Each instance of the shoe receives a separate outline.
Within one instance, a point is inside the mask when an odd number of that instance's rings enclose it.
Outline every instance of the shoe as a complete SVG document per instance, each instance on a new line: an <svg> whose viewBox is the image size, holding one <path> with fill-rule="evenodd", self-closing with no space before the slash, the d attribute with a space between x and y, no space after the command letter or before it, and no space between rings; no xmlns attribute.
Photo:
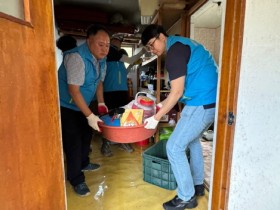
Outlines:
<svg viewBox="0 0 280 210"><path fill-rule="evenodd" d="M194 186L195 190L195 195L198 196L204 196L205 194L204 189L204 185L202 184L200 185L196 185Z"/></svg>
<svg viewBox="0 0 280 210"><path fill-rule="evenodd" d="M198 205L195 194L190 200L186 201L181 200L177 195L173 198L173 199L163 204L163 208L166 210L183 210L187 208L188 209L194 208Z"/></svg>
<svg viewBox="0 0 280 210"><path fill-rule="evenodd" d="M133 152L134 150L130 144L126 144L122 143L123 144L120 144L119 148L129 153Z"/></svg>
<svg viewBox="0 0 280 210"><path fill-rule="evenodd" d="M82 169L82 172L89 171L95 171L99 169L100 167L100 165L98 164L93 163L89 163L86 167Z"/></svg>
<svg viewBox="0 0 280 210"><path fill-rule="evenodd" d="M109 157L113 156L113 154L110 149L110 145L108 141L103 141L101 148L101 151L102 155L107 156L105 157Z"/></svg>
<svg viewBox="0 0 280 210"><path fill-rule="evenodd" d="M84 197L90 195L90 191L87 185L85 184L87 183L82 182L84 183L79 184L75 186L74 185L74 190L79 196Z"/></svg>

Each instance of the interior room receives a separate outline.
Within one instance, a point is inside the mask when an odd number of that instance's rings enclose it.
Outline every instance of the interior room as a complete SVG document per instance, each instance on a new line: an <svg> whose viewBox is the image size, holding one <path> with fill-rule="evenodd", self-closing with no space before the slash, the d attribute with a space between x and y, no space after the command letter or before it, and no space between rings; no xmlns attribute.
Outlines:
<svg viewBox="0 0 280 210"><path fill-rule="evenodd" d="M198 1L123 1L86 1L82 3L78 1L60 0L54 0L54 9L56 25L56 39L64 35L70 35L76 38L80 44L84 41L86 26L91 23L104 24L111 32L113 36L118 35L123 36L122 49L130 50L129 57L141 52L143 47L140 40L143 29L150 23L161 23L167 31L168 35L185 35L189 32L191 38L203 44L213 54L217 65L219 61L222 11L222 1L207 1L190 16L190 32L185 29L187 13ZM101 157L99 149L102 144L101 136L97 134L93 139L93 151L91 155L92 159L101 163L102 167L98 172L86 175L95 196L90 196L85 202L77 197L70 186L66 184L68 208L73 209L77 208L84 209L89 209L93 207L100 209L146 209L161 209L161 204L166 197L174 197L175 182L168 180L168 185L163 187L161 181L155 185L150 184L155 180L147 180L144 161L146 150L160 141L166 141L175 126L180 114L182 104L177 104L166 116L161 122L157 132L150 138L132 145L135 150L132 154L123 154L123 151L118 151L118 145L112 146L114 157L108 158ZM168 74L165 69L165 60L147 52L141 56L142 63L130 67L128 76L132 81L132 91L131 100L136 99L139 92L152 94L158 101L163 100L171 90L168 84ZM203 150L205 174L205 179L204 183L207 191L209 190L211 175L211 168L213 144L213 125L205 131L201 139ZM198 202L203 203L196 209L207 209L208 194ZM60 65L62 57L60 52L57 48L57 65ZM153 202L146 201L145 196L152 198ZM122 195L117 194L118 189L122 191ZM159 192L161 190L161 197L156 196ZM91 13L92 9L98 13ZM113 207L117 203L118 207Z"/></svg>
<svg viewBox="0 0 280 210"><path fill-rule="evenodd" d="M166 144L175 138L169 137L181 116L183 106L179 103L167 114L161 118L157 129L144 129L142 125L129 130L115 129L100 123L99 127L103 129L102 134L87 129L87 147L86 152L90 150L89 160L92 164L81 164L77 170L80 175L84 173L87 186L82 183L77 189L67 176L68 165L63 140L63 124L67 122L72 123L77 121L62 119L66 110L61 108L59 82L59 68L63 58L62 53L56 46L56 41L62 36L68 34L75 38L79 47L72 50L80 49L84 42L88 26L94 23L99 23L107 27L111 35L115 35L129 55L139 55L144 52L136 62L125 66L130 71L126 80L130 100L140 99L130 106L139 106L144 103L148 111L152 111L150 105L165 98L171 92L165 65L165 56L156 56L144 50L140 40L141 34L146 26L151 23L161 24L169 35L190 37L204 44L211 51L218 66L218 89L214 124L204 131L199 141L203 147L204 182L205 195L198 195L196 210L242 210L246 209L263 210L271 210L280 209L279 194L280 184L277 180L277 176L280 172L279 157L279 147L280 85L279 81L280 29L279 1L241 0L54 0L0 0L0 114L0 155L0 197L1 209L8 210L81 210L93 209L98 210L163 209L163 203L173 198L176 194L177 183L170 168L170 161L166 157ZM122 109L115 109L108 118L102 118L109 123L116 123L121 113L127 117L125 123L138 123L137 119L132 117ZM81 118L81 124L96 128L96 119L85 105L87 111ZM100 46L108 48L109 35L105 32L101 36L107 40ZM110 146L111 155L104 156L103 145ZM189 151L180 150L185 156L184 161L191 161ZM113 140L118 139L119 144L105 142L103 137ZM147 49L153 49L155 42L150 42ZM77 87L69 85L72 92ZM106 61L102 60L102 72ZM70 127L69 132L78 133ZM82 156L75 155L75 161ZM100 104L103 112L105 104ZM127 140L136 142L127 144ZM141 139L134 140L141 135Z"/></svg>

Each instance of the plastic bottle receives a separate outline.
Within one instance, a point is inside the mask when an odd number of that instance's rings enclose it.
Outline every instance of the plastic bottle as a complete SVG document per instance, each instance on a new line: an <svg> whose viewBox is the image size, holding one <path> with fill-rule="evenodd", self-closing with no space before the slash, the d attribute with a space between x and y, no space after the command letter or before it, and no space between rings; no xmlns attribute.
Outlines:
<svg viewBox="0 0 280 210"><path fill-rule="evenodd" d="M148 118L154 115L155 113L155 101L153 99L149 98L147 93L143 92L138 92L135 97L134 104L132 105L132 109L143 109L144 111L143 117L143 121ZM141 94L143 95L140 95ZM143 96L144 95L146 96Z"/></svg>

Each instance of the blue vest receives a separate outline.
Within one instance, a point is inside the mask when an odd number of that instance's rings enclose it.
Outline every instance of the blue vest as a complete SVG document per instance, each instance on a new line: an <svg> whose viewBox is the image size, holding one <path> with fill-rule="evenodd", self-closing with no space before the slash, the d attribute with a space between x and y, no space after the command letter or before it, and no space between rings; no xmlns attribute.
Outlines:
<svg viewBox="0 0 280 210"><path fill-rule="evenodd" d="M80 86L80 91L87 105L89 105L93 98L95 94L97 85L101 79L102 72L106 71L106 60L105 58L100 61L99 60L100 70L99 75L97 75L96 68L94 64L94 58L89 49L87 43L82 44L82 45L70 50L65 52L63 55L64 58L66 54L73 53L79 53L79 54L83 60L85 67L85 77L84 84ZM59 68L58 72L59 90L60 100L60 104L63 108L64 107L78 111L80 111L80 110L75 104L69 93L68 88L67 78L67 74L66 69L63 61Z"/></svg>
<svg viewBox="0 0 280 210"><path fill-rule="evenodd" d="M191 52L189 61L186 67L187 74L185 78L185 83L183 96L180 98L180 102L190 106L197 106L211 104L216 102L217 83L218 77L217 70L217 66L211 54L200 44L195 41L188 38L177 36L168 36L167 41L166 50L168 51L171 46L177 42L181 42L181 43L190 47Z"/></svg>
<svg viewBox="0 0 280 210"><path fill-rule="evenodd" d="M103 84L104 92L119 91L126 91L128 90L127 81L127 71L123 62L119 61L112 61L108 62L107 60L107 65L106 76Z"/></svg>

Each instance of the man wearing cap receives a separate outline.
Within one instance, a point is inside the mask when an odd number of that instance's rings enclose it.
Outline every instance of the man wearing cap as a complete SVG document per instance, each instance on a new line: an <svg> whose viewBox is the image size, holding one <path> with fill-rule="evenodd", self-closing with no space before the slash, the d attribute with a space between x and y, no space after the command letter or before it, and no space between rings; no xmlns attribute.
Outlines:
<svg viewBox="0 0 280 210"><path fill-rule="evenodd" d="M122 60L123 57L127 57L127 52L123 49L121 49L122 37L118 36L112 36L110 44L110 48L107 57L107 66L106 75L103 83L105 104L106 104L109 110L123 106L128 104L128 93L127 76L128 72ZM110 149L111 142L103 138L103 142L101 148L101 153L105 156L109 157L113 155ZM134 151L130 144L120 144L120 148L128 152L132 152Z"/></svg>

